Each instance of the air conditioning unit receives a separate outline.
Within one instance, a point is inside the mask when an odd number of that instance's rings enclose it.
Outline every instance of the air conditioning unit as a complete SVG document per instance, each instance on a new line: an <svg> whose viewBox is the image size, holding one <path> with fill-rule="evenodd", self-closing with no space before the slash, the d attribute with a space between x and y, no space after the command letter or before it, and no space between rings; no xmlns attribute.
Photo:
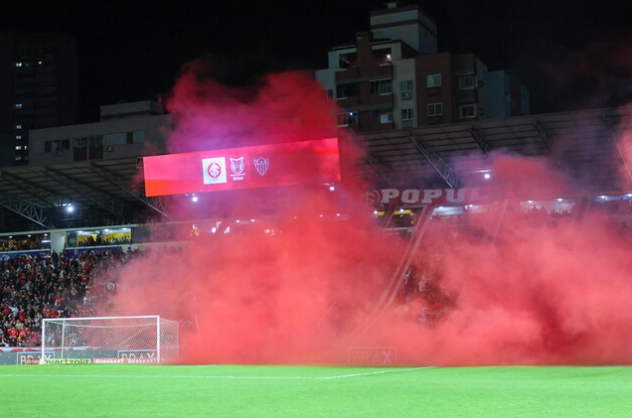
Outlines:
<svg viewBox="0 0 632 418"><path fill-rule="evenodd" d="M413 120L409 119L407 120L402 120L402 127L405 128L412 128L413 126Z"/></svg>
<svg viewBox="0 0 632 418"><path fill-rule="evenodd" d="M114 147L112 146L106 146L106 152L112 152L114 151Z"/></svg>
<svg viewBox="0 0 632 418"><path fill-rule="evenodd" d="M412 91L404 91L402 92L401 93L401 99L404 100L408 100L412 99Z"/></svg>

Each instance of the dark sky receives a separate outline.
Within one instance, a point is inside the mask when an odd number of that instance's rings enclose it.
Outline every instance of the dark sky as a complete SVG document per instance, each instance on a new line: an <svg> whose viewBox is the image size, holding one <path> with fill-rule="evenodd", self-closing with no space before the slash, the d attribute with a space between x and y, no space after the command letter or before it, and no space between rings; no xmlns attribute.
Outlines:
<svg viewBox="0 0 632 418"><path fill-rule="evenodd" d="M382 7L383 1L365 0L278 0L262 1L220 0L190 1L100 0L64 1L3 0L0 16L0 28L14 27L25 32L57 30L77 38L79 58L80 117L83 122L97 119L99 105L131 100L154 98L169 91L182 64L209 53L220 63L218 73L227 83L247 83L266 71L325 67L328 48L354 39L355 32L369 29L369 10ZM535 113L621 104L632 98L632 47L632 0L532 0L528 1L466 0L419 0L420 4L438 23L440 50L458 53L475 52L491 69L518 68L532 96L532 109Z"/></svg>

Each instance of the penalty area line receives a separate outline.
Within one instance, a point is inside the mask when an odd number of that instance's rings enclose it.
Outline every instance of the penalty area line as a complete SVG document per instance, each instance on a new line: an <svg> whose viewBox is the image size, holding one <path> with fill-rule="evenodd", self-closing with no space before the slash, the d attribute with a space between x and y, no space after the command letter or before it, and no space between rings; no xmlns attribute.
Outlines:
<svg viewBox="0 0 632 418"><path fill-rule="evenodd" d="M0 374L0 378L15 378L19 377L34 378L114 378L133 378L166 379L222 379L245 380L306 380L317 381L352 378L376 375L394 373L408 372L427 369L432 367L421 367L398 369L392 369L369 372L327 376L246 376L224 375L115 375L107 374L103 375L95 374Z"/></svg>

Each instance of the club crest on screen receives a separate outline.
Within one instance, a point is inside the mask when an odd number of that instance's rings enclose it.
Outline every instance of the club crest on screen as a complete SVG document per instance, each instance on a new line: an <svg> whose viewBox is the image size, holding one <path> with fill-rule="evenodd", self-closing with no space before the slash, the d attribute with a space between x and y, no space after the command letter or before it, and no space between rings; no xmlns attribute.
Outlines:
<svg viewBox="0 0 632 418"><path fill-rule="evenodd" d="M218 157L214 158L203 159L203 176L204 184L211 184L226 183L227 179L226 170L226 162L224 157Z"/></svg>
<svg viewBox="0 0 632 418"><path fill-rule="evenodd" d="M245 168L244 157L238 158L229 158L230 162L231 176L234 180L244 180L244 172Z"/></svg>
<svg viewBox="0 0 632 418"><path fill-rule="evenodd" d="M267 158L261 157L254 160L255 169L257 170L257 171L261 176L265 175L269 167L269 159Z"/></svg>

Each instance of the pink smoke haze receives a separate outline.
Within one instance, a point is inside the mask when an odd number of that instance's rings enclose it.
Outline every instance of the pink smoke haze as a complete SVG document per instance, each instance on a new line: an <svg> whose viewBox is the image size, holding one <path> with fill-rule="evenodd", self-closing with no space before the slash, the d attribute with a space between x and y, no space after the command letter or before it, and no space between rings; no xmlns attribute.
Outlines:
<svg viewBox="0 0 632 418"><path fill-rule="evenodd" d="M168 105L178 120L168 148L170 152L184 152L339 136L342 149L343 185L332 192L314 186L269 192L285 200L275 208L274 235L262 233L265 227L253 222L251 232L220 234L201 239L184 250L158 250L132 261L121 272L119 289L114 304L117 314L157 314L195 324L181 335L182 363L277 363L328 364L345 362L348 346L385 346L397 348L397 363L419 365L550 364L605 364L632 363L632 264L630 236L605 216L538 218L527 216L514 198L501 210L502 200L487 214L470 214L468 230L452 230L433 220L420 247L420 254L441 254L437 265L440 287L455 303L443 320L432 327L421 325L416 317L395 308L404 304L400 297L368 327L363 326L401 259L407 240L380 230L362 196L371 184L352 168L364 153L357 141L337 129L334 118L337 109L311 78L298 72L268 75L256 89L227 88L204 76L200 63L190 63L176 84ZM554 196L571 189L547 161L497 155L488 160L496 182L509 190L516 184L529 184L534 191ZM218 192L217 199L231 206L227 217L255 209L247 193L234 195ZM502 223L497 228L494 213L502 213ZM498 229L493 239L479 239Z"/></svg>

